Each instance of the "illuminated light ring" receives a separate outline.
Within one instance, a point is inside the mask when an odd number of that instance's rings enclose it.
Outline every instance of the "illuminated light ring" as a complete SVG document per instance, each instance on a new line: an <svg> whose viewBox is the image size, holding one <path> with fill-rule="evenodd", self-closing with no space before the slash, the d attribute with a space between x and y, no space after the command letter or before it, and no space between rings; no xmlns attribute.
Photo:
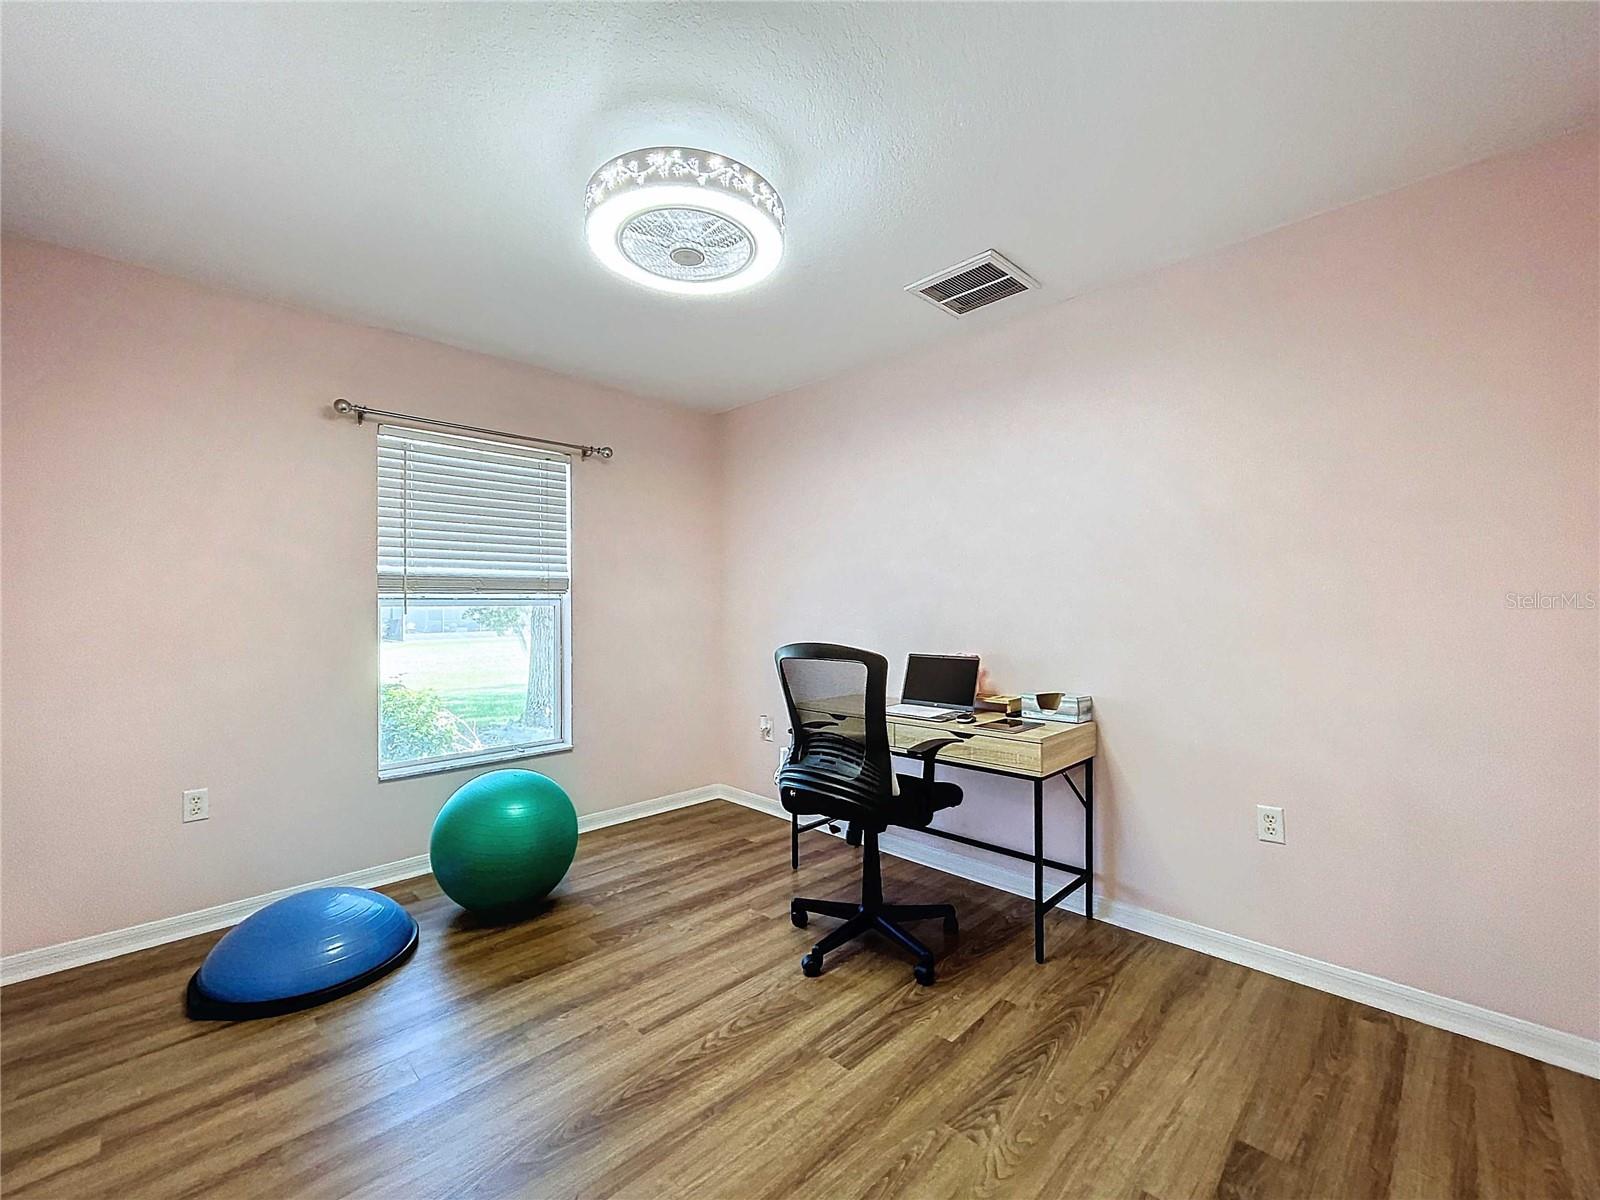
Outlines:
<svg viewBox="0 0 1600 1200"><path fill-rule="evenodd" d="M778 195L760 175L736 161L697 150L665 147L638 151L618 157L596 171L586 191L586 231L589 248L608 269L627 280L655 290L682 295L720 295L748 289L767 279L781 263L784 247L784 213ZM754 248L744 269L723 277L703 280L672 279L646 270L624 254L619 237L629 222L644 213L662 209L696 209L724 218L746 232Z"/></svg>

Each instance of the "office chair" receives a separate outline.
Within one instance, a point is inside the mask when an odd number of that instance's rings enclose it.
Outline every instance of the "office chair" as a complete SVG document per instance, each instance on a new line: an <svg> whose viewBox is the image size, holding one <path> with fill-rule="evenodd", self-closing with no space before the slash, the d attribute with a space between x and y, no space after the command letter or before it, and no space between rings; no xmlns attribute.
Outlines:
<svg viewBox="0 0 1600 1200"><path fill-rule="evenodd" d="M871 930L882 934L915 956L914 977L925 986L935 981L934 955L926 946L896 922L942 918L947 935L957 932L956 910L949 904L890 905L883 900L878 837L888 826L926 828L936 811L960 804L963 792L956 784L934 781L934 760L939 750L960 740L952 736L936 737L903 751L923 760L922 776L893 774L886 716L887 659L873 652L825 643L797 643L780 648L775 656L791 724L792 742L777 775L781 803L793 814L813 814L850 823L863 845L863 873L860 903L795 897L790 906L794 925L804 928L811 914L842 918L844 923L826 934L800 962L805 976L820 975L825 954Z"/></svg>

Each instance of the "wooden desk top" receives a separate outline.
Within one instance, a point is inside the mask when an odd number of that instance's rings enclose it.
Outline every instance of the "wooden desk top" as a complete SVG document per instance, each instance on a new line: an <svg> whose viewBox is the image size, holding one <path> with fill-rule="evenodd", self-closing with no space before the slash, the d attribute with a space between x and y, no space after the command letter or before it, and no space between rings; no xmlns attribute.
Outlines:
<svg viewBox="0 0 1600 1200"><path fill-rule="evenodd" d="M1007 719L1000 713L978 713L973 723L931 720L890 715L887 719L891 748L898 752L937 736L953 736L960 741L940 751L937 762L953 765L968 765L1028 778L1048 777L1093 757L1097 753L1097 723L1028 722L1038 727L1014 732L985 731L985 726ZM858 698L819 701L800 706L803 714L815 713L815 719L839 720L847 732L860 719Z"/></svg>
<svg viewBox="0 0 1600 1200"><path fill-rule="evenodd" d="M986 717L1004 720L999 714L980 714L973 724L892 716L888 718L891 746L899 750L941 734L958 736L962 742L941 750L936 761L977 766L1032 778L1049 776L1093 757L1097 748L1097 725L1093 721L1077 724L1058 722L1037 722L1038 727L1015 732L985 731Z"/></svg>

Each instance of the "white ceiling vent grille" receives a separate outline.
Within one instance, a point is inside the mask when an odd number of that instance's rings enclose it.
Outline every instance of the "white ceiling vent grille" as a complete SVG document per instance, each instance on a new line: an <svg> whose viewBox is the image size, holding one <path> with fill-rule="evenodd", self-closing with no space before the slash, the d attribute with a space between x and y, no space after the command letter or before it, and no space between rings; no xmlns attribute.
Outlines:
<svg viewBox="0 0 1600 1200"><path fill-rule="evenodd" d="M905 290L916 294L953 316L959 317L1003 299L1038 288L1036 281L994 250L989 250L907 286Z"/></svg>

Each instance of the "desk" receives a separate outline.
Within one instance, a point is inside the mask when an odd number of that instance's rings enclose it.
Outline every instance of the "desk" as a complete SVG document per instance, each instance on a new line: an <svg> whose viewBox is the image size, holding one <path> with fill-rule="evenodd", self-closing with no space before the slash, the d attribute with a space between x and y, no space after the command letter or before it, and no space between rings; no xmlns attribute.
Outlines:
<svg viewBox="0 0 1600 1200"><path fill-rule="evenodd" d="M1036 963L1045 962L1044 915L1082 887L1086 918L1093 920L1093 878L1094 760L1097 750L1097 725L1093 721L1077 724L1038 722L1038 727L1014 733L985 732L984 725L999 718L999 714L980 714L972 724L888 716L890 748L897 757L910 757L904 750L940 735L957 737L959 743L940 750L935 764L1030 781L1033 799L1033 844L1031 852L931 827L916 831L1031 863L1034 869L1034 926ZM1085 816L1084 863L1079 867L1044 856L1044 783L1059 775L1083 806ZM861 718L827 700L802 707L801 714L843 724L846 732ZM1044 870L1046 866L1075 877L1050 897L1044 896ZM829 822L823 820L801 825L797 815L791 817L792 866L798 867L798 834ZM1073 770L1081 770L1082 788L1072 777ZM855 714L860 714L859 700L854 701Z"/></svg>

